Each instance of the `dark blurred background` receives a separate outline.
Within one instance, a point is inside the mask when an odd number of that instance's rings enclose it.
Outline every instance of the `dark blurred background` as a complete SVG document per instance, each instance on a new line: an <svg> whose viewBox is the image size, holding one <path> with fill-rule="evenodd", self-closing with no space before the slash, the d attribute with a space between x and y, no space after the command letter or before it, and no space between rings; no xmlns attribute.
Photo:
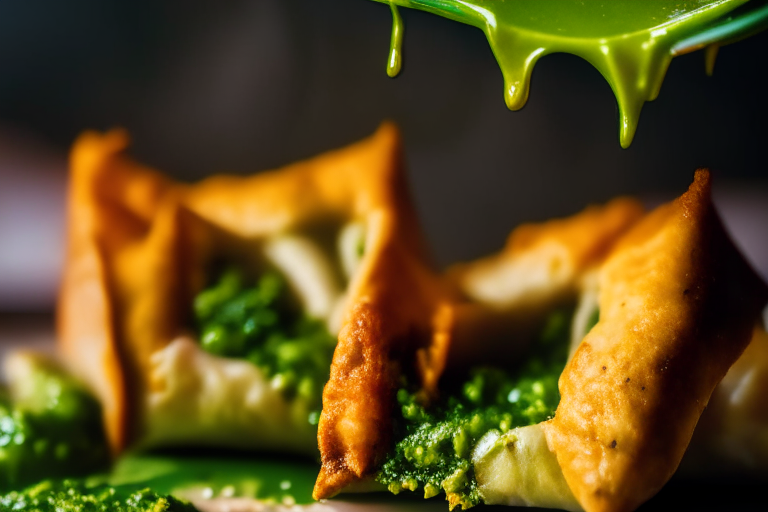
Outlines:
<svg viewBox="0 0 768 512"><path fill-rule="evenodd" d="M510 229L518 223L573 213L586 205L623 193L663 199L683 192L697 167L708 166L715 170L717 198L756 265L768 274L768 93L768 32L720 49L713 77L706 77L702 51L673 59L658 100L645 105L635 140L628 150L619 148L617 107L608 83L586 62L563 53L546 57L535 67L529 103L521 112L508 112L503 101L502 76L480 30L417 11L402 9L406 25L403 72L394 81L384 73L392 19L388 6L365 0L235 0L226 2L138 1L125 2L17 0L0 3L0 311L52 310L61 257L66 153L74 138L83 130L125 126L133 136L133 156L182 180L195 180L216 172L249 173L278 166L354 141L371 133L384 118L394 119L403 131L412 187L428 238L441 265L482 255L501 247Z"/></svg>

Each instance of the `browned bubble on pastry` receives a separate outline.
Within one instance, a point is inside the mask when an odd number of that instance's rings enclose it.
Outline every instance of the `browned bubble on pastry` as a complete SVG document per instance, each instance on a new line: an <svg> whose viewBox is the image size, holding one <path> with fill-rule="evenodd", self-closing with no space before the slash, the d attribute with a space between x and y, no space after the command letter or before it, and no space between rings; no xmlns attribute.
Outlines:
<svg viewBox="0 0 768 512"><path fill-rule="evenodd" d="M400 283L413 275L428 281L423 244L403 173L399 135L393 125L385 123L372 137L342 149L276 170L246 177L218 176L190 185L175 182L129 159L123 152L129 142L125 132L87 133L79 138L73 150L69 203L67 260L60 297L58 317L60 346L67 361L98 395L104 407L105 424L112 449L116 454L142 434L145 396L163 384L150 377L151 356L177 338L189 333L192 299L206 284L206 273L213 258L225 256L236 261L247 261L252 255L253 244L266 237L310 228L324 222L361 222L365 224L365 252L347 288L348 305L342 315L345 334L370 318L382 323L392 309L399 311L410 301L420 303L419 283ZM383 333L409 340L423 325L402 319L386 323ZM426 367L441 363L439 352L425 359ZM334 423L325 416L321 421L321 430ZM389 347L386 340L375 345Z"/></svg>
<svg viewBox="0 0 768 512"><path fill-rule="evenodd" d="M600 270L600 321L584 339L560 378L561 401L554 419L544 424L547 439L576 498L588 512L629 512L656 493L674 473L691 438L695 426L716 385L747 346L757 317L768 296L768 291L729 240L711 203L709 171L699 170L689 190L678 199L653 211L630 231L618 244Z"/></svg>

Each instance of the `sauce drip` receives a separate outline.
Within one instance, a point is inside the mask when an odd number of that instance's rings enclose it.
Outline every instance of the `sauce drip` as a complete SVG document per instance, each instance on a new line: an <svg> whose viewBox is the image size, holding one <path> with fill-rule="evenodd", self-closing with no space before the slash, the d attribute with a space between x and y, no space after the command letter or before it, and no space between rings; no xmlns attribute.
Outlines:
<svg viewBox="0 0 768 512"><path fill-rule="evenodd" d="M531 73L537 61L545 55L561 52L570 53L585 59L595 67L609 83L617 100L620 120L619 139L622 147L627 148L633 139L643 104L656 98L673 53L671 48L679 42L748 0L645 0L641 1L617 0L376 0L391 5L394 21L387 72L393 77L400 68L403 25L395 6L416 8L477 27L484 32L503 74L505 102L510 110L517 110L523 107L529 95ZM707 71L711 73L716 53L714 49L707 54Z"/></svg>
<svg viewBox="0 0 768 512"><path fill-rule="evenodd" d="M394 78L399 74L402 66L402 43L404 28L402 18L396 5L392 3L390 4L393 20L389 55L387 65L387 72L388 76Z"/></svg>

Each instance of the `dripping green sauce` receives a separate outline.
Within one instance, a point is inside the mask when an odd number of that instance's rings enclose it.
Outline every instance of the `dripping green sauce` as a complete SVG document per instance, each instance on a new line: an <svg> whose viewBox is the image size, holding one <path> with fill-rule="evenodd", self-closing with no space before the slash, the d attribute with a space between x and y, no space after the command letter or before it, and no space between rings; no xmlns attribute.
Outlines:
<svg viewBox="0 0 768 512"><path fill-rule="evenodd" d="M393 6L393 34L390 45L390 55L402 55L403 24L394 6L408 7L422 10L477 27L484 32L502 72L505 102L512 111L523 107L528 98L532 71L537 61L545 55L560 52L570 53L589 61L608 81L617 99L620 121L619 137L622 147L628 147L633 139L644 102L655 99L658 94L667 68L671 60L673 46L748 0L611 0L376 0ZM392 76L396 68L388 64L388 73Z"/></svg>
<svg viewBox="0 0 768 512"><path fill-rule="evenodd" d="M210 287L198 294L194 302L194 312L199 327L201 347L211 354L248 360L261 369L269 379L273 388L281 390L290 398L299 397L307 401L315 411L308 420L315 424L319 416L322 389L329 376L330 366L336 341L322 321L302 315L291 302L286 283L280 275L274 272L265 272L254 285L248 285L243 275L235 269L229 269Z"/></svg>
<svg viewBox="0 0 768 512"><path fill-rule="evenodd" d="M389 55L387 65L387 74L391 77L396 77L399 73L402 67L402 42L404 30L404 25L398 9L395 4L390 4L393 20Z"/></svg>
<svg viewBox="0 0 768 512"><path fill-rule="evenodd" d="M513 428L540 423L552 417L559 403L558 380L567 360L571 314L565 311L556 311L550 315L540 336L522 366L510 372L491 367L472 369L467 380L445 399L429 407L421 406L417 395L404 388L399 391L397 397L400 407L395 437L397 441L394 449L388 456L377 476L377 480L395 494L405 490L422 490L426 499L444 491L453 504L460 504L464 510L480 503L481 499L470 459L475 445L489 431L495 429L505 432Z"/></svg>

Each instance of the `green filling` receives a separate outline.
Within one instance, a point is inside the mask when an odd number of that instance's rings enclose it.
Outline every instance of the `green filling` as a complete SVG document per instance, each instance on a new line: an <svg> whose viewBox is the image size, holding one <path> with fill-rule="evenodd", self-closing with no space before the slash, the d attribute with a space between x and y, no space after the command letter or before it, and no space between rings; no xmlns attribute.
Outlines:
<svg viewBox="0 0 768 512"><path fill-rule="evenodd" d="M194 512L198 510L190 504L168 495L160 495L148 489L127 492L104 484L91 486L81 481L66 480L58 482L47 480L20 492L14 491L0 497L0 509L24 512L187 512Z"/></svg>
<svg viewBox="0 0 768 512"><path fill-rule="evenodd" d="M513 372L488 367L473 369L458 391L440 402L429 407L421 405L417 394L404 389L398 390L397 399L402 408L394 436L398 441L375 478L395 494L401 491L423 489L425 498L445 492L452 506L459 504L465 509L481 503L481 499L470 458L475 445L484 434L493 429L505 430L539 423L553 417L559 401L558 380L567 360L571 312L557 311L550 315L540 336L524 364Z"/></svg>
<svg viewBox="0 0 768 512"><path fill-rule="evenodd" d="M336 340L321 320L310 318L297 311L291 302L285 281L276 272L265 272L254 286L246 287L243 275L235 269L228 269L214 285L198 294L194 302L194 312L200 331L201 347L208 352L220 356L246 359L260 368L270 379L273 387L281 390L289 397L301 397L317 410L309 416L310 423L316 424L319 417L322 388L327 381Z"/></svg>
<svg viewBox="0 0 768 512"><path fill-rule="evenodd" d="M36 358L32 362L33 370L23 383L22 395L12 402L5 392L0 400L0 490L22 487L46 478L81 475L105 468L109 461L103 429L99 404L87 391L52 365Z"/></svg>

